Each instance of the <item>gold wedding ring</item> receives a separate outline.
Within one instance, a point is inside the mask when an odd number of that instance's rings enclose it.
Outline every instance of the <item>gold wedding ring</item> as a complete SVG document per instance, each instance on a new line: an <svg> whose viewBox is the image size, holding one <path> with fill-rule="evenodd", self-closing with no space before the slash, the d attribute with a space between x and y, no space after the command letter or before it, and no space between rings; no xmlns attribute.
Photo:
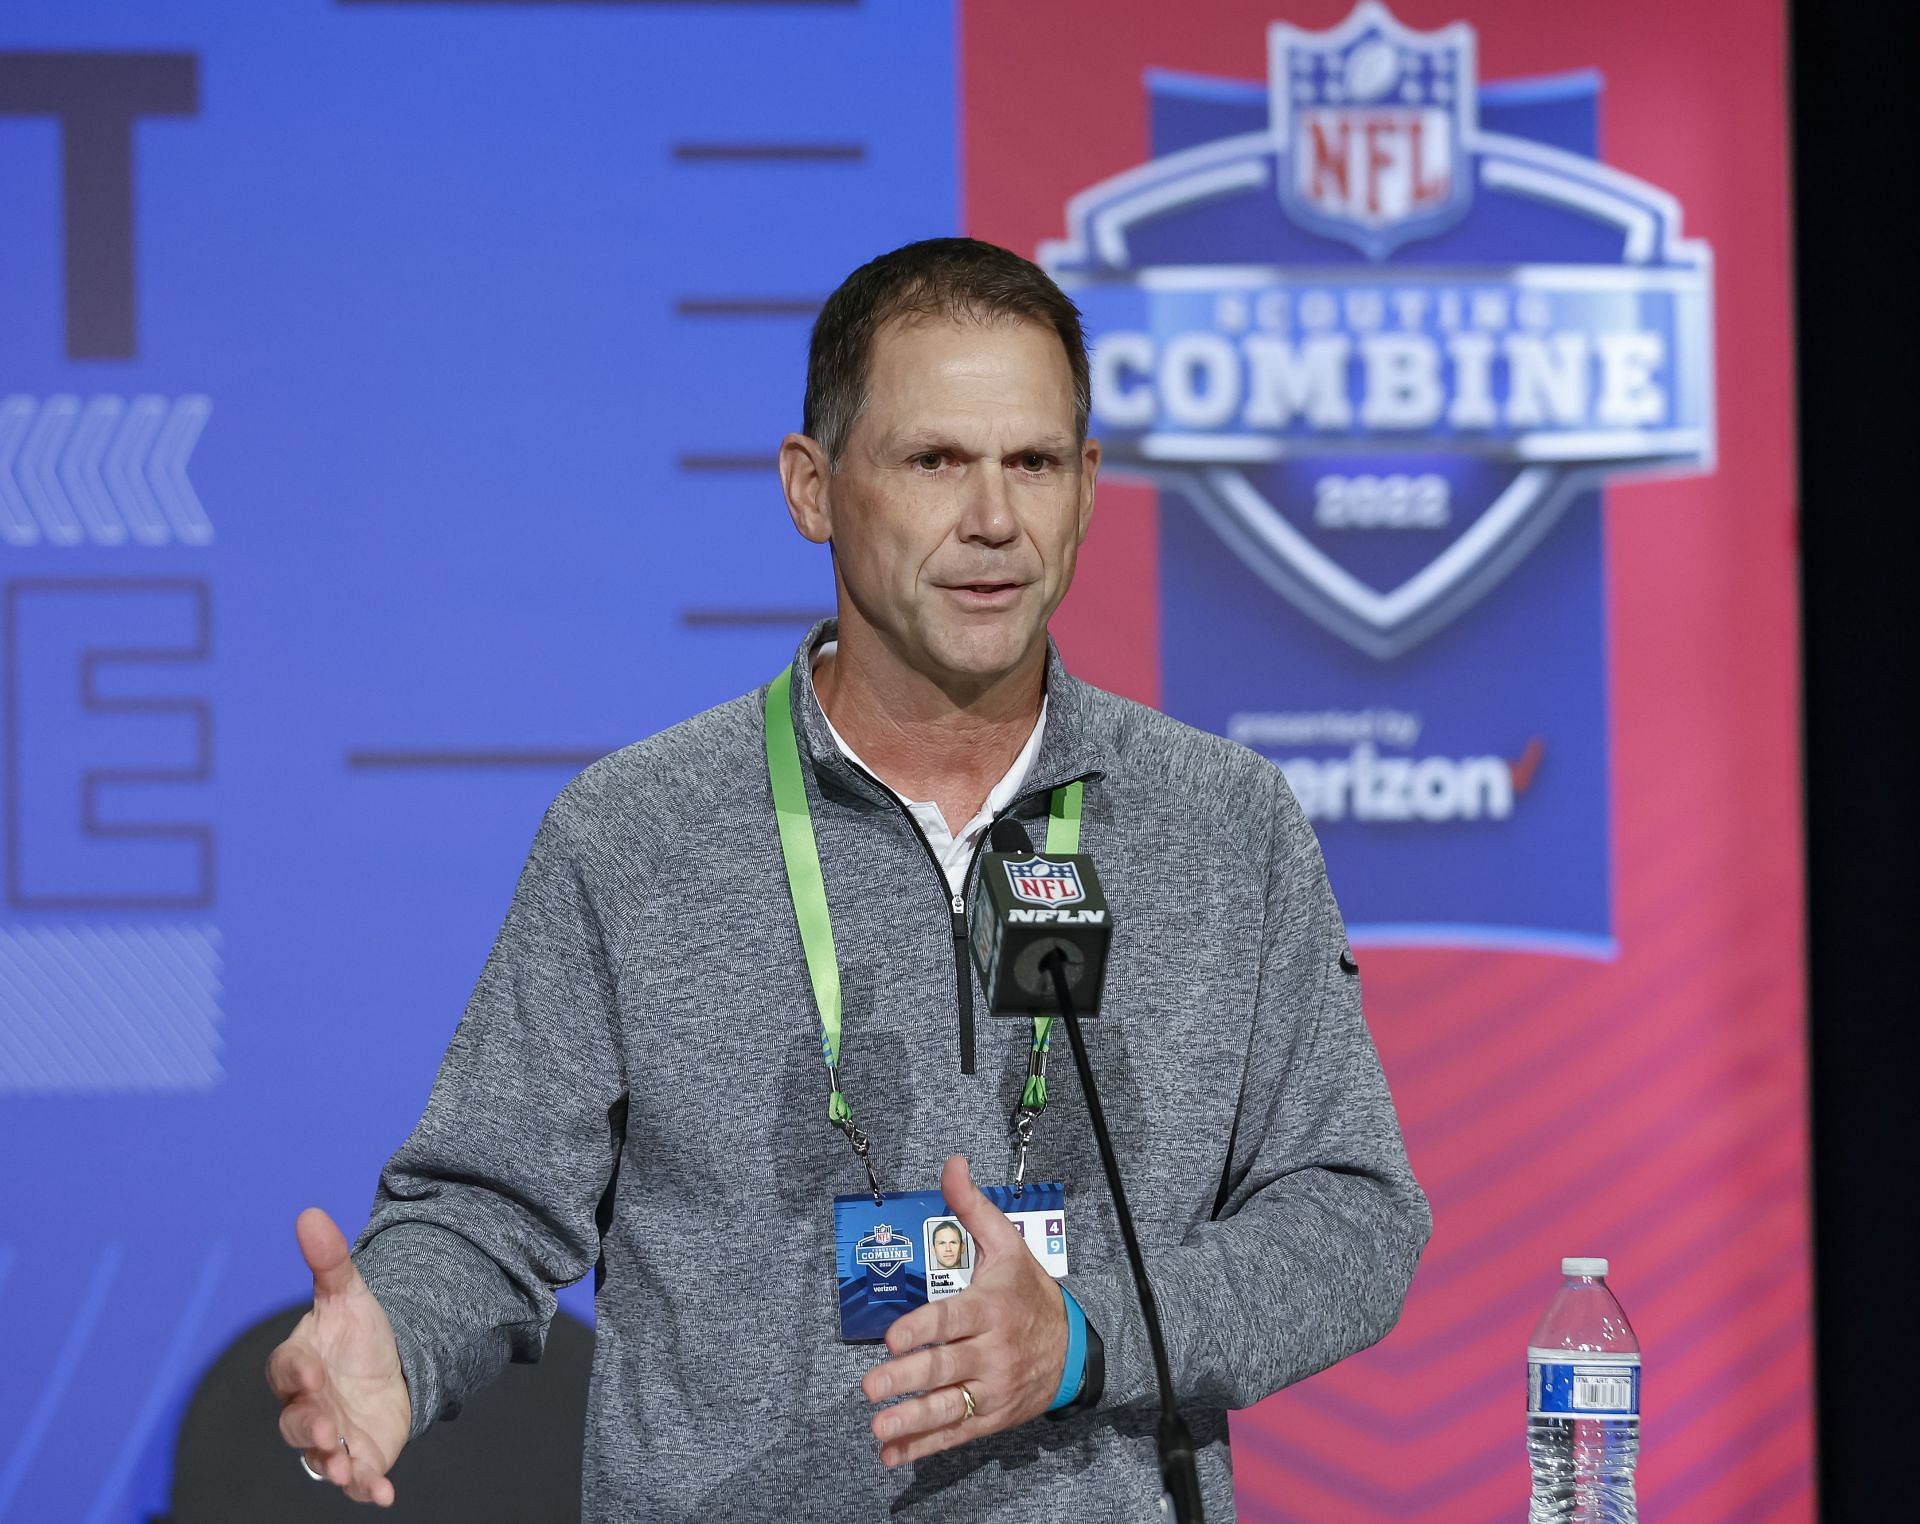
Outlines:
<svg viewBox="0 0 1920 1524"><path fill-rule="evenodd" d="M976 1405L974 1397L966 1386L962 1384L958 1388L965 1405L967 1419L973 1419L976 1414Z"/></svg>

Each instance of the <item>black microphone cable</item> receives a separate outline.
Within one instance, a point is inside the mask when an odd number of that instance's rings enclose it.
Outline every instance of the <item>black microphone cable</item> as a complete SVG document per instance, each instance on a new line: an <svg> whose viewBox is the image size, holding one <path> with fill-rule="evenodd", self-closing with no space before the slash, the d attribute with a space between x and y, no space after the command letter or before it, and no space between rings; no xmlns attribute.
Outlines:
<svg viewBox="0 0 1920 1524"><path fill-rule="evenodd" d="M1072 1053L1146 1327L1161 1405L1156 1438L1163 1490L1177 1524L1203 1524L1204 1515L1191 1434L1177 1406L1160 1320L1081 1029L1072 1001L1065 953L1057 948L1042 958L1041 967L1051 978ZM1034 854L1030 839L1020 822L1004 818L992 827L991 844L995 852Z"/></svg>

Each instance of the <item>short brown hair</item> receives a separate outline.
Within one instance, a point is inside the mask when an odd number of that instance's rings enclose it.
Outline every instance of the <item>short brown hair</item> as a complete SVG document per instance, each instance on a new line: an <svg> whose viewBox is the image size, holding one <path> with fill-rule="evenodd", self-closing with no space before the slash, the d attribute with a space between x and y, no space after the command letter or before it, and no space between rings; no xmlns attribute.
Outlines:
<svg viewBox="0 0 1920 1524"><path fill-rule="evenodd" d="M904 317L968 319L985 323L1012 318L1049 325L1061 339L1071 371L1077 439L1085 444L1090 410L1089 367L1079 309L1038 266L1005 248L973 238L949 237L913 242L868 262L848 276L826 301L812 328L802 431L825 449L832 469L838 468L854 423L868 402L867 375L874 337L887 322Z"/></svg>

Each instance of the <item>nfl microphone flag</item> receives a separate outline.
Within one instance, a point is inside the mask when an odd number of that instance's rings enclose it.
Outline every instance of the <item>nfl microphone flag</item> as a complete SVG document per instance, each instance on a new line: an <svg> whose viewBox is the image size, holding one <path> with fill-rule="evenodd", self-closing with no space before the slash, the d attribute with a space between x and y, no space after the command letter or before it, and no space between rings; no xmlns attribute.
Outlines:
<svg viewBox="0 0 1920 1524"><path fill-rule="evenodd" d="M1058 1013L1058 1000L1044 961L1057 950L1065 957L1067 981L1078 1015L1097 1015L1113 921L1090 859L1084 854L987 853L982 862L971 907L971 944L990 1012L996 1016L1048 1016Z"/></svg>

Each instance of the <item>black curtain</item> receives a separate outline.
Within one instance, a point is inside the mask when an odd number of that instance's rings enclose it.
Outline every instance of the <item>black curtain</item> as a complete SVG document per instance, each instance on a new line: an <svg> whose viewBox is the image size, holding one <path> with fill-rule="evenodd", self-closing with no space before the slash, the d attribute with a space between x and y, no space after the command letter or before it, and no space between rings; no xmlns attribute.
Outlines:
<svg viewBox="0 0 1920 1524"><path fill-rule="evenodd" d="M1911 125L1911 55L1867 8L1806 2L1796 10L1791 31L1801 443L1801 524L1817 1322L1822 1517L1830 1523L1913 1517L1913 1485L1902 1460L1919 1270L1914 1179L1919 1008L1911 969L1916 835L1912 802L1920 771L1911 743L1920 601L1909 525L1920 508L1920 429L1913 334L1920 247L1912 231L1914 190L1920 179ZM1738 363L1738 335L1728 335L1728 363Z"/></svg>

